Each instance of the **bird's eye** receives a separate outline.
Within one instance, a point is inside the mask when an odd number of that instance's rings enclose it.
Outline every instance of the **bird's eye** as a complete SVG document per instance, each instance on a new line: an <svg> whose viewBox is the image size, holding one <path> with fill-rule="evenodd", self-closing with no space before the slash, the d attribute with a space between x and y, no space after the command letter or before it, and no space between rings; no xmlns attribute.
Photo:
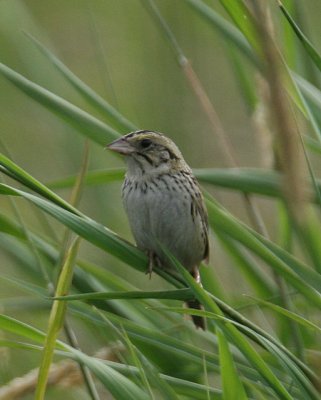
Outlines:
<svg viewBox="0 0 321 400"><path fill-rule="evenodd" d="M142 148L148 148L152 143L153 142L149 139L142 139L140 143Z"/></svg>

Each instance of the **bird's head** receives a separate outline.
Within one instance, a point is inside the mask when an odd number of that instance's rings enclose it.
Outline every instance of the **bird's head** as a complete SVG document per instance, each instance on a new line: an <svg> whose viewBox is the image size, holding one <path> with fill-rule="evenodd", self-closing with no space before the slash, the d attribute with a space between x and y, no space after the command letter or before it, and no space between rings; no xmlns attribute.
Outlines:
<svg viewBox="0 0 321 400"><path fill-rule="evenodd" d="M182 170L188 168L178 148L172 140L160 133L151 131L144 130L130 133L114 141L106 147L111 150L126 156L128 167L128 173L132 175L153 175L162 174L170 172Z"/></svg>

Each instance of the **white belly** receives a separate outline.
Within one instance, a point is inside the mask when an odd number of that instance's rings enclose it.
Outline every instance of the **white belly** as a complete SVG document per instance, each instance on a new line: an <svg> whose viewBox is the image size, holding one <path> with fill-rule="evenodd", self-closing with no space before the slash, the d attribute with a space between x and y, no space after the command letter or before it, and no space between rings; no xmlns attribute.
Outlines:
<svg viewBox="0 0 321 400"><path fill-rule="evenodd" d="M204 257L205 244L202 235L204 227L199 213L193 213L191 205L194 200L188 191L188 188L180 188L176 190L165 180L157 180L157 187L153 183L149 191L144 183L137 184L133 183L123 187L123 198L124 206L128 216L133 235L139 248L152 251L166 264L165 257L161 249L165 248L186 268L190 270L195 266L199 264Z"/></svg>

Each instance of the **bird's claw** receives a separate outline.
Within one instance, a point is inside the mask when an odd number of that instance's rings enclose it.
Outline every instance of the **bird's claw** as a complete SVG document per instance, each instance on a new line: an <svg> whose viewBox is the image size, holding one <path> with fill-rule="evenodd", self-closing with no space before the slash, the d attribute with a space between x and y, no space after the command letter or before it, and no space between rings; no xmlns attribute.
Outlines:
<svg viewBox="0 0 321 400"><path fill-rule="evenodd" d="M148 253L148 258L149 262L148 263L148 267L146 273L147 274L149 274L149 278L150 280L152 275L154 264L154 253L150 251Z"/></svg>

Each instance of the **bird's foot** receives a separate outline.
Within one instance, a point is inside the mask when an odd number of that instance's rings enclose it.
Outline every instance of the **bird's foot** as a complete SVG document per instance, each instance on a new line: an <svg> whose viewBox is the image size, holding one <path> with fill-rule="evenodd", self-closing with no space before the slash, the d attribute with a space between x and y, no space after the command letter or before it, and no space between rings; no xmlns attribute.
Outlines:
<svg viewBox="0 0 321 400"><path fill-rule="evenodd" d="M152 273L155 266L158 267L162 266L161 265L161 263L157 255L152 251L148 251L147 254L149 262L148 263L148 267L146 273L147 274L149 274L149 279L151 279Z"/></svg>

